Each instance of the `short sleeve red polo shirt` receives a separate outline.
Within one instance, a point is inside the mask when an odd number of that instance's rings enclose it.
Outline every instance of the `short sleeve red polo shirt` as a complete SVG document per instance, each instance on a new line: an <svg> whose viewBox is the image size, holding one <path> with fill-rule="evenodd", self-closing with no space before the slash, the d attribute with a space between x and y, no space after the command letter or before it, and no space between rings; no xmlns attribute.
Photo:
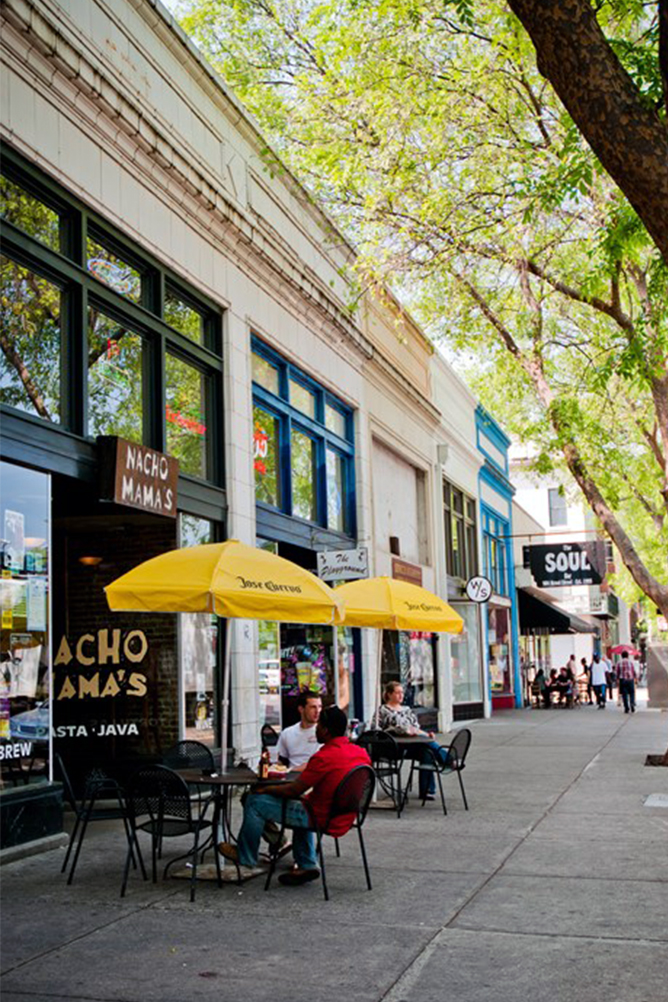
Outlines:
<svg viewBox="0 0 668 1002"><path fill-rule="evenodd" d="M370 765L370 758L365 750L350 742L347 737L337 737L328 742L315 754L311 757L300 778L312 788L305 798L318 824L324 826L327 822L335 791L341 781L351 770L360 765ZM355 815L341 815L334 819L328 831L335 836L345 834L355 821Z"/></svg>

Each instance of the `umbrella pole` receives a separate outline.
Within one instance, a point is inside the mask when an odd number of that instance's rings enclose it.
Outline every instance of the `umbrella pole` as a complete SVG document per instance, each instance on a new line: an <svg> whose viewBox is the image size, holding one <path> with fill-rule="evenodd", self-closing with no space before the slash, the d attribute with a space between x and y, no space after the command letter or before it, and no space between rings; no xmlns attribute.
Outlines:
<svg viewBox="0 0 668 1002"><path fill-rule="evenodd" d="M221 724L222 734L221 743L222 747L221 754L221 772L225 772L227 768L227 756L229 736L228 737L229 716L231 661L230 653L231 651L231 630L229 618L225 622L224 656L223 661L223 695L221 703L221 711L222 717Z"/></svg>
<svg viewBox="0 0 668 1002"><path fill-rule="evenodd" d="M381 685L382 665L383 645L384 631L382 628L379 633L377 663L376 682L375 713L375 726L379 730L379 714L381 703Z"/></svg>

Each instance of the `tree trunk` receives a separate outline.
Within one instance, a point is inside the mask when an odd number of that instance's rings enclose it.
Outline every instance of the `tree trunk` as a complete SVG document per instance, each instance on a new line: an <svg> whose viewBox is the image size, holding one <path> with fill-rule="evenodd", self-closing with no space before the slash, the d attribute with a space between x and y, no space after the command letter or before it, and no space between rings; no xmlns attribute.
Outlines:
<svg viewBox="0 0 668 1002"><path fill-rule="evenodd" d="M592 150L638 214L668 264L668 129L657 113L641 96L633 81L621 65L599 26L590 0L508 0L508 4L530 36L536 49L538 69L550 82ZM661 0L659 6L662 28L666 23L666 0ZM662 33L662 58L666 58L666 41Z"/></svg>

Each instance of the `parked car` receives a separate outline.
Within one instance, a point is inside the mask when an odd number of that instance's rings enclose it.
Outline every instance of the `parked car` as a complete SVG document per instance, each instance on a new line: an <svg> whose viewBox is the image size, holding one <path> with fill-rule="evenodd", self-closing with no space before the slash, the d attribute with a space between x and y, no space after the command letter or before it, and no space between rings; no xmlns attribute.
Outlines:
<svg viewBox="0 0 668 1002"><path fill-rule="evenodd" d="M35 740L33 741L48 740L50 723L50 715L49 700L36 705L34 709L18 713L10 718L10 733L12 738Z"/></svg>

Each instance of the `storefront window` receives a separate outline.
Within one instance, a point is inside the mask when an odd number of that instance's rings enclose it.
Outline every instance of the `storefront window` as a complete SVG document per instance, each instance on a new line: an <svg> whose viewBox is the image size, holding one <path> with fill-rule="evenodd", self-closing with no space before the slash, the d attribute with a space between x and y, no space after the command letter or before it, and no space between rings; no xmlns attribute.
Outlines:
<svg viewBox="0 0 668 1002"><path fill-rule="evenodd" d="M302 413L312 418L316 417L315 404L315 395L300 383L293 379L290 379L289 383L290 401L293 406Z"/></svg>
<svg viewBox="0 0 668 1002"><path fill-rule="evenodd" d="M332 627L282 623L280 627L281 699L282 727L288 726L299 719L296 703L300 692L306 690L320 695L324 705L330 705L335 699L334 662L334 631Z"/></svg>
<svg viewBox="0 0 668 1002"><path fill-rule="evenodd" d="M276 417L258 406L254 406L253 411L254 420L253 443L254 467L256 500L280 508L281 501L278 459L279 446L278 433L279 422Z"/></svg>
<svg viewBox="0 0 668 1002"><path fill-rule="evenodd" d="M172 355L168 354L166 358L166 410L167 452L179 460L181 472L204 478L206 474L207 442L206 411L206 377L201 371Z"/></svg>
<svg viewBox="0 0 668 1002"><path fill-rule="evenodd" d="M459 634L454 634L450 637L451 665L453 688L453 701L457 703L482 701L480 629L478 607L469 603L457 603L452 605L464 620L464 630Z"/></svg>
<svg viewBox="0 0 668 1002"><path fill-rule="evenodd" d="M327 449L326 461L327 465L327 511L328 515L327 522L328 527L342 532L345 531L345 513L346 509L345 500L344 462L340 455L331 449Z"/></svg>
<svg viewBox="0 0 668 1002"><path fill-rule="evenodd" d="M489 671L492 694L508 693L512 692L512 673L510 642L510 609L489 606L488 611L488 625L487 634Z"/></svg>
<svg viewBox="0 0 668 1002"><path fill-rule="evenodd" d="M188 305L183 299L169 289L165 293L164 318L166 323L192 341L198 344L203 344L203 317L201 313Z"/></svg>
<svg viewBox="0 0 668 1002"><path fill-rule="evenodd" d="M141 273L109 249L97 241L89 237L87 241L87 267L89 272L116 292L136 303L141 303Z"/></svg>
<svg viewBox="0 0 668 1002"><path fill-rule="evenodd" d="M5 176L0 174L0 217L18 227L32 237L54 250L59 250L60 240L60 215L26 190Z"/></svg>
<svg viewBox="0 0 668 1002"><path fill-rule="evenodd" d="M354 692L353 679L355 664L352 627L338 627L337 632L337 673L338 695L338 706L348 715L349 719L354 719L356 712L354 701Z"/></svg>
<svg viewBox="0 0 668 1002"><path fill-rule="evenodd" d="M292 505L292 514L301 518L312 521L316 521L315 460L315 443L310 437L293 428L291 442Z"/></svg>
<svg viewBox="0 0 668 1002"><path fill-rule="evenodd" d="M2 352L0 356L0 402L56 423L60 423L60 385L61 291L57 286L2 255L0 259L0 323L2 331Z"/></svg>
<svg viewBox="0 0 668 1002"><path fill-rule="evenodd" d="M88 373L89 407L88 431L90 435L117 435L133 441L142 440L143 418L142 365L143 344L141 337L128 330L110 318L91 308L89 312L89 366Z"/></svg>
<svg viewBox="0 0 668 1002"><path fill-rule="evenodd" d="M382 685L393 680L399 680L404 688L404 704L417 708L434 708L436 703L433 636L430 632L412 631L387 631L383 633Z"/></svg>
<svg viewBox="0 0 668 1002"><path fill-rule="evenodd" d="M214 685L218 646L218 617L207 613L188 613L179 616L179 635L183 733L184 738L198 740L209 745L215 745L215 712ZM213 542L213 524L209 521L181 513L179 521L181 547Z"/></svg>
<svg viewBox="0 0 668 1002"><path fill-rule="evenodd" d="M0 789L48 779L51 723L49 589L50 563L50 476L3 462L0 466L0 548L1 572L0 586L2 626L0 652Z"/></svg>
<svg viewBox="0 0 668 1002"><path fill-rule="evenodd" d="M263 357L253 351L252 356L252 375L253 381L257 383L265 389L274 394L279 396L279 370Z"/></svg>
<svg viewBox="0 0 668 1002"><path fill-rule="evenodd" d="M261 724L269 724L280 730L282 721L281 710L280 634L280 628L278 622L258 622L259 669L259 683L261 718Z"/></svg>

